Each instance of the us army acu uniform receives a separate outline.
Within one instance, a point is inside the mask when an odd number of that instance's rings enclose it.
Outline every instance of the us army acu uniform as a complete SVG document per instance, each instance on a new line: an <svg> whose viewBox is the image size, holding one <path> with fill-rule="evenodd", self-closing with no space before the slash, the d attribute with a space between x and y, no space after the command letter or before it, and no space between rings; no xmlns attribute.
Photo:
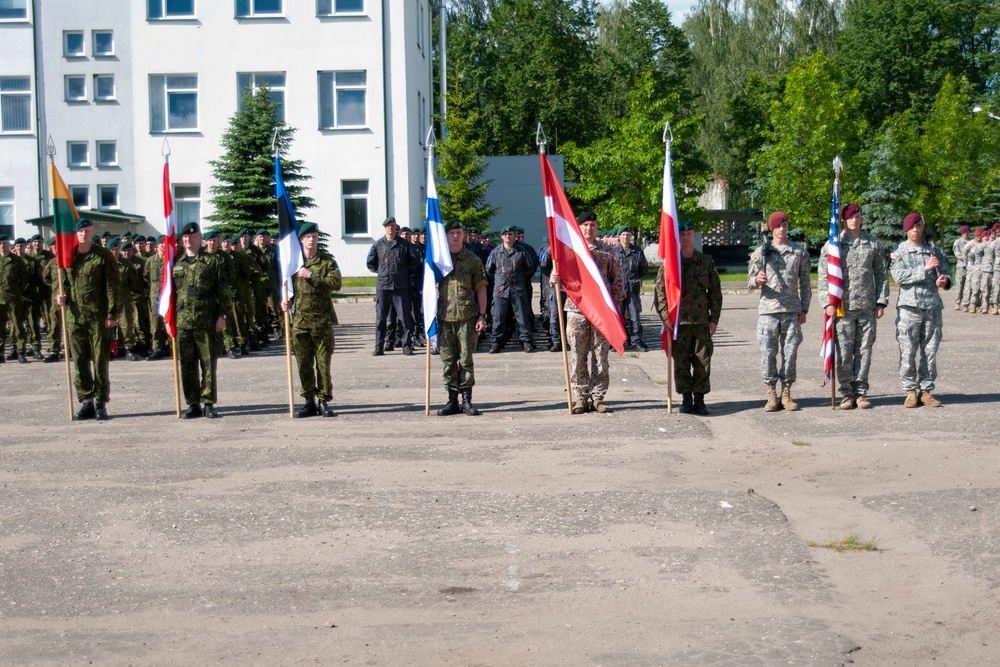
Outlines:
<svg viewBox="0 0 1000 667"><path fill-rule="evenodd" d="M960 236L953 242L953 253L956 259L956 265L954 285L956 290L955 299L955 309L959 311L962 307L962 297L965 286L967 274L967 270L965 254L965 250L969 243L968 235L969 229L968 225L963 225L960 229Z"/></svg>
<svg viewBox="0 0 1000 667"><path fill-rule="evenodd" d="M980 299L981 307L979 312L984 314L988 313L995 300L995 296L992 292L994 253L994 240L991 234L988 233L983 236L983 251L979 269L981 277L980 282Z"/></svg>
<svg viewBox="0 0 1000 667"><path fill-rule="evenodd" d="M993 268L991 292L993 299L989 313L996 315L1000 315L1000 236L993 241Z"/></svg>
<svg viewBox="0 0 1000 667"><path fill-rule="evenodd" d="M968 312L975 313L980 304L981 275L980 270L981 262L984 251L984 245L981 240L982 236L982 229L976 229L974 240L967 245L965 254L967 266L967 274L965 292L962 299L963 306L967 306Z"/></svg>

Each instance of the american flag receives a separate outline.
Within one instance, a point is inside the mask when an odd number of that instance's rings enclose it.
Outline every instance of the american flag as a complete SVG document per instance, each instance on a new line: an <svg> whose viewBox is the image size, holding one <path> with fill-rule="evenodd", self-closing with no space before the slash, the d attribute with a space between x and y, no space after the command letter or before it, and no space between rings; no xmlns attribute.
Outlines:
<svg viewBox="0 0 1000 667"><path fill-rule="evenodd" d="M827 253L828 257L828 283L829 305L834 306L837 312L841 310L843 291L843 277L839 239L839 178L834 180ZM830 317L824 310L824 330L821 348L821 356L824 360L824 386L831 381L833 370L835 354L834 343L834 325L835 317Z"/></svg>

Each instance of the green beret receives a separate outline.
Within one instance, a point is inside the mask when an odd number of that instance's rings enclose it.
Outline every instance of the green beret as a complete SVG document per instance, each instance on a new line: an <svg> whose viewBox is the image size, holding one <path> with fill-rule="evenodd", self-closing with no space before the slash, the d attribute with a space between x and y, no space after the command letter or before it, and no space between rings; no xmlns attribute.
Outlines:
<svg viewBox="0 0 1000 667"><path fill-rule="evenodd" d="M54 236L50 236L46 241L46 246L51 246L55 244L56 240Z"/></svg>
<svg viewBox="0 0 1000 667"><path fill-rule="evenodd" d="M26 242L24 238L20 237L19 237L14 240L14 245L21 244L25 244Z"/></svg>
<svg viewBox="0 0 1000 667"><path fill-rule="evenodd" d="M684 220L679 223L679 231L694 231L695 227L693 221L689 220Z"/></svg>
<svg viewBox="0 0 1000 667"><path fill-rule="evenodd" d="M41 235L36 233L28 239L29 243L34 241L37 240L41 240Z"/></svg>
<svg viewBox="0 0 1000 667"><path fill-rule="evenodd" d="M163 243L165 239L165 236L163 235L158 235L156 238L156 244Z"/></svg>
<svg viewBox="0 0 1000 667"><path fill-rule="evenodd" d="M227 233L225 234L224 234L220 237L220 241L231 241L233 240L231 235Z"/></svg>
<svg viewBox="0 0 1000 667"><path fill-rule="evenodd" d="M517 233L517 227L513 225L509 225L507 226L501 230L500 234L505 234L511 232Z"/></svg>
<svg viewBox="0 0 1000 667"><path fill-rule="evenodd" d="M0 241L8 241L10 240L8 235L4 234L0 234Z"/></svg>
<svg viewBox="0 0 1000 667"><path fill-rule="evenodd" d="M77 231L88 227L92 227L93 223L88 219L82 216L76 223L75 228ZM102 236L110 237L110 232L106 231Z"/></svg>
<svg viewBox="0 0 1000 667"><path fill-rule="evenodd" d="M382 226L385 227L396 222L395 218L391 216L389 216L383 221Z"/></svg>
<svg viewBox="0 0 1000 667"><path fill-rule="evenodd" d="M314 233L318 233L318 225L313 222L306 222L299 226L298 233L298 237L300 238L307 234Z"/></svg>
<svg viewBox="0 0 1000 667"><path fill-rule="evenodd" d="M103 238L107 238L111 236L111 232L107 230L101 234L100 237ZM79 229L79 225L78 223L78 227Z"/></svg>
<svg viewBox="0 0 1000 667"><path fill-rule="evenodd" d="M420 227L418 228L414 228L412 229L412 233L420 234L422 233L426 233L426 228L424 227Z"/></svg>
<svg viewBox="0 0 1000 667"><path fill-rule="evenodd" d="M143 235L137 235L133 237L133 241L136 242L144 242L148 239Z"/></svg>
<svg viewBox="0 0 1000 667"><path fill-rule="evenodd" d="M444 223L445 230L449 231L457 229L464 229L464 228L461 222L457 220L452 220Z"/></svg>
<svg viewBox="0 0 1000 667"><path fill-rule="evenodd" d="M416 230L412 230L408 227L402 227L398 230L401 232L405 232L409 233Z"/></svg>
<svg viewBox="0 0 1000 667"><path fill-rule="evenodd" d="M249 230L246 228L242 228L236 235L237 238L245 235L249 235Z"/></svg>
<svg viewBox="0 0 1000 667"><path fill-rule="evenodd" d="M255 233L255 236L261 235L263 236L267 236L268 232L263 228L258 228Z"/></svg>
<svg viewBox="0 0 1000 667"><path fill-rule="evenodd" d="M127 240L129 239L125 239L120 242L120 249L122 250L129 249L133 247L131 241Z"/></svg>
<svg viewBox="0 0 1000 667"><path fill-rule="evenodd" d="M208 240L217 237L219 233L217 229L210 229L203 234L203 239Z"/></svg>

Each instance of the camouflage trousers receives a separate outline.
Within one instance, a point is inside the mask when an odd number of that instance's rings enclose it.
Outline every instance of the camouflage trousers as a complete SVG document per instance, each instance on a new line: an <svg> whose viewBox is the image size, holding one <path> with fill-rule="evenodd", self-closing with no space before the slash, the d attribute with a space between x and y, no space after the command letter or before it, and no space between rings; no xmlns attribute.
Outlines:
<svg viewBox="0 0 1000 667"><path fill-rule="evenodd" d="M994 271L992 275L991 296L992 294L991 303L994 304L1000 304L1000 272Z"/></svg>
<svg viewBox="0 0 1000 667"><path fill-rule="evenodd" d="M129 351L134 351L138 349L139 345L139 334L137 324L137 313L134 300L129 299L123 302L122 314L119 323L119 327L123 338L125 349Z"/></svg>
<svg viewBox="0 0 1000 667"><path fill-rule="evenodd" d="M677 338L671 344L671 355L674 366L674 381L677 393L684 394L691 393L706 394L710 393L711 360L714 350L714 344L709 329L709 324L679 324Z"/></svg>
<svg viewBox="0 0 1000 667"><path fill-rule="evenodd" d="M996 295L992 288L993 288L993 273L982 271L981 273L980 288L980 303L985 307L996 302Z"/></svg>
<svg viewBox="0 0 1000 667"><path fill-rule="evenodd" d="M31 345L32 351L40 353L42 349L40 324L42 320L42 305L40 301L36 300L23 303L27 343Z"/></svg>
<svg viewBox="0 0 1000 667"><path fill-rule="evenodd" d="M106 327L104 320L96 321L84 320L76 321L70 318L68 331L70 351L75 372L75 385L78 401L94 399L106 402L110 399L110 388L109 365L111 353L111 330Z"/></svg>
<svg viewBox="0 0 1000 667"><path fill-rule="evenodd" d="M166 349L167 343L167 334L163 320L158 311L158 296L151 299L149 310L149 325L151 333L150 337L151 341L151 346L154 351Z"/></svg>
<svg viewBox="0 0 1000 667"><path fill-rule="evenodd" d="M479 333L474 329L479 316L467 320L451 322L438 319L438 344L439 354L443 364L443 378L446 388L450 391L460 391L472 388L475 384L473 354L477 346Z"/></svg>
<svg viewBox="0 0 1000 667"><path fill-rule="evenodd" d="M942 312L938 310L927 310L904 306L898 308L896 323L896 335L900 350L900 364L899 371L901 383L904 390L934 390L937 372L936 365L936 355L942 336Z"/></svg>
<svg viewBox="0 0 1000 667"><path fill-rule="evenodd" d="M217 359L221 351L221 335L216 333L214 328L178 329L176 337L182 387L185 400L188 405L202 403L213 406L217 401Z"/></svg>
<svg viewBox="0 0 1000 667"><path fill-rule="evenodd" d="M62 315L60 306L53 301L49 305L47 312L47 332L49 353L61 353L63 345Z"/></svg>
<svg viewBox="0 0 1000 667"><path fill-rule="evenodd" d="M958 265L955 270L953 285L955 289L955 304L961 304L967 280L967 270L965 265Z"/></svg>
<svg viewBox="0 0 1000 667"><path fill-rule="evenodd" d="M9 326L9 332L10 344L13 351L20 353L25 353L25 337L24 325L19 312L20 308L18 304L14 303L0 303L0 352L3 352L3 338L7 335Z"/></svg>
<svg viewBox="0 0 1000 667"><path fill-rule="evenodd" d="M966 307L972 305L979 306L979 295L981 287L980 282L980 270L974 269L967 269L967 273L964 290L962 294L962 300L961 305Z"/></svg>
<svg viewBox="0 0 1000 667"><path fill-rule="evenodd" d="M797 351L802 339L801 326L799 322L799 313L782 313L776 314L758 315L757 338L761 355L760 366L762 378L765 385L772 386L779 380L786 384L793 384L796 380Z"/></svg>
<svg viewBox="0 0 1000 667"><path fill-rule="evenodd" d="M294 326L291 330L291 340L295 353L300 382L300 395L307 400L316 399L328 402L332 397L331 359L335 348L335 338L332 325L327 324L323 326Z"/></svg>
<svg viewBox="0 0 1000 667"><path fill-rule="evenodd" d="M836 320L836 368L839 390L842 396L852 395L857 396L867 395L869 388L868 379L872 353L876 337L876 319L873 313L855 312L849 312Z"/></svg>
<svg viewBox="0 0 1000 667"><path fill-rule="evenodd" d="M566 313L566 337L570 350L568 354L569 360L571 389L576 400L603 400L608 390L610 382L609 367L609 343L580 312L571 312Z"/></svg>

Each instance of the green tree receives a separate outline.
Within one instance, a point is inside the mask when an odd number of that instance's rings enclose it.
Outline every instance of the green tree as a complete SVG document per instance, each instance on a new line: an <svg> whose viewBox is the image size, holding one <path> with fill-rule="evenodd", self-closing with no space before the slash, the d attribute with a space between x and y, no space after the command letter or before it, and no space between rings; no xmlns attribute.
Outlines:
<svg viewBox="0 0 1000 667"><path fill-rule="evenodd" d="M482 160L483 139L477 137L475 130L477 115L472 106L472 96L461 90L461 79L456 72L451 79L451 88L447 96L446 135L438 144L436 150L438 159L437 172L442 180L437 187L444 220L460 220L466 228L485 230L498 209L484 203L486 191L491 181L481 180L485 169Z"/></svg>
<svg viewBox="0 0 1000 667"><path fill-rule="evenodd" d="M832 161L838 155L842 156L845 164L846 184L842 197L845 201L853 198L850 178L853 158L864 129L863 123L856 122L855 117L860 95L856 90L847 90L840 84L840 72L822 52L818 52L789 71L782 100L772 103L769 112L771 130L767 133L768 143L753 157L756 174L764 198L763 205L768 210L784 210L789 216L793 227L799 227L809 238L818 239L826 236L833 176Z"/></svg>
<svg viewBox="0 0 1000 667"><path fill-rule="evenodd" d="M248 88L244 93L241 109L233 115L221 142L225 152L218 160L210 161L217 184L210 187L211 201L216 211L205 219L219 223L214 227L224 232L234 233L243 227L262 227L273 233L277 230L277 215L272 140L277 127L279 155L282 159L282 174L298 220L303 221L302 210L315 207L313 200L305 194L306 189L301 183L312 178L304 172L302 161L285 159L295 131L276 118L278 106L270 97L265 86L255 93Z"/></svg>
<svg viewBox="0 0 1000 667"><path fill-rule="evenodd" d="M912 203L915 197L906 165L901 164L900 146L890 126L877 139L869 160L867 184L861 196L864 205L865 231L880 238L889 248L905 238L901 225L903 218L912 208Z"/></svg>
<svg viewBox="0 0 1000 667"><path fill-rule="evenodd" d="M675 140L671 152L672 177L680 216L690 216L697 209L697 201L705 185L704 168L692 155L692 140L699 128L700 118L679 116L680 98L676 93L659 98L655 97L653 75L649 72L641 77L629 97L629 113L626 117L610 120L610 136L583 148L571 143L564 144L563 151L568 164L579 176L579 184L569 191L571 197L596 211L602 227L610 228L626 224L650 231L658 230L662 199L665 147L662 141L665 121L670 121Z"/></svg>

